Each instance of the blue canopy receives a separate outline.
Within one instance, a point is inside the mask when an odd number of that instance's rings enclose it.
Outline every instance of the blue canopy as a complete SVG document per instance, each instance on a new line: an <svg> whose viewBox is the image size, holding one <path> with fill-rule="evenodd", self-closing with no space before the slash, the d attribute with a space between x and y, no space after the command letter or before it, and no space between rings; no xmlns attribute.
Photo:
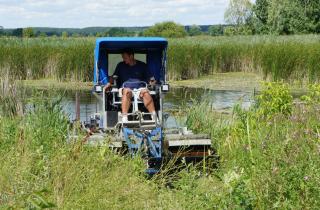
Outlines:
<svg viewBox="0 0 320 210"><path fill-rule="evenodd" d="M158 82L165 82L166 60L166 51L168 43L166 39L158 37L106 37L102 38L98 38L96 41L95 52L94 79L94 84L105 84L108 82L108 78L110 70L108 68L108 54L116 54L121 53L123 49L127 48L132 49L135 53L139 53L146 54L146 62L149 70L155 77Z"/></svg>

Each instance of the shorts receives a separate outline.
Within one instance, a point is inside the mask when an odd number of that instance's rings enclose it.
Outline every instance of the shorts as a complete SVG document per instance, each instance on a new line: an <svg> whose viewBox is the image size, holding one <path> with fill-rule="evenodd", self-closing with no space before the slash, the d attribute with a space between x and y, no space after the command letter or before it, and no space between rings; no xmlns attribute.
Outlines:
<svg viewBox="0 0 320 210"><path fill-rule="evenodd" d="M141 99L141 95L140 97L141 93L140 95L141 91L146 90L148 92L150 91L146 88L138 88L140 89L136 89L136 90L138 94L140 99ZM122 97L123 95L123 89L125 88L119 88L119 97ZM131 88L126 88L129 89ZM131 91L133 91L132 89Z"/></svg>

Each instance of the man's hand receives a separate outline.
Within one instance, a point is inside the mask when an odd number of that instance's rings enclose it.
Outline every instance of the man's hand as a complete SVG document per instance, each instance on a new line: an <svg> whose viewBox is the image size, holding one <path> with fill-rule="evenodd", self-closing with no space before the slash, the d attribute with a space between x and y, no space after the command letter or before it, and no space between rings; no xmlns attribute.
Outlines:
<svg viewBox="0 0 320 210"><path fill-rule="evenodd" d="M110 85L112 84L108 82L104 87L105 92L106 91L110 90L112 85Z"/></svg>
<svg viewBox="0 0 320 210"><path fill-rule="evenodd" d="M150 80L149 83L149 85L153 85L151 86L156 85L156 80Z"/></svg>

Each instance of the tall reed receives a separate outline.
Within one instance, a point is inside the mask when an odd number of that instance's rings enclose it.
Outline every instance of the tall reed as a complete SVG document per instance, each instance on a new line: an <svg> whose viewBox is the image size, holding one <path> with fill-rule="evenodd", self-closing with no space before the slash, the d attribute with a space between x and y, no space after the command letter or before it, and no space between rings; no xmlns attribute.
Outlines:
<svg viewBox="0 0 320 210"><path fill-rule="evenodd" d="M169 51L169 74L171 79L187 79L209 74L213 72L227 72L236 71L253 72L263 74L265 78L269 77L272 80L302 80L317 81L320 70L320 62L318 58L320 54L320 36L314 35L306 35L302 36L248 36L220 37L214 38L208 37L176 39L170 40Z"/></svg>
<svg viewBox="0 0 320 210"><path fill-rule="evenodd" d="M237 71L254 72L263 75L271 80L285 80L290 81L295 80L312 82L317 81L320 74L320 63L319 59L320 53L320 35L297 35L295 36L245 36L223 37L193 37L177 39L169 39L168 60L168 73L169 79L174 80L187 79L210 74L214 72L226 72ZM92 81L94 38L38 38L26 39L0 38L0 67L8 63L11 72L16 78L27 79L52 78L69 81L69 80Z"/></svg>
<svg viewBox="0 0 320 210"><path fill-rule="evenodd" d="M10 74L18 79L30 79L53 78L59 80L66 81L90 81L92 76L93 62L93 46L94 40L87 38L62 39L58 38L23 39L11 39L1 39L0 42L1 49L0 58L0 66L3 65L8 64L10 68Z"/></svg>
<svg viewBox="0 0 320 210"><path fill-rule="evenodd" d="M0 67L0 75L1 73L0 80L0 116L6 116L13 117L17 115L22 115L24 110L24 101L25 97L23 93L23 89L17 85L15 80L13 80L9 73L9 67Z"/></svg>

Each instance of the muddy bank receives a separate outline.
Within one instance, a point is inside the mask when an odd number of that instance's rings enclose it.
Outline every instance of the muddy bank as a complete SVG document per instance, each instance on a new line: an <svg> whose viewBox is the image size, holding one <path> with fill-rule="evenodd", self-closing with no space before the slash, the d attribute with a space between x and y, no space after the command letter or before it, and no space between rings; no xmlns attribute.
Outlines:
<svg viewBox="0 0 320 210"><path fill-rule="evenodd" d="M186 87L201 88L215 90L247 90L260 89L260 84L263 79L261 76L253 73L233 72L228 73L215 73L211 75L204 76L196 79L185 80L179 81L170 81L170 84L174 87Z"/></svg>

